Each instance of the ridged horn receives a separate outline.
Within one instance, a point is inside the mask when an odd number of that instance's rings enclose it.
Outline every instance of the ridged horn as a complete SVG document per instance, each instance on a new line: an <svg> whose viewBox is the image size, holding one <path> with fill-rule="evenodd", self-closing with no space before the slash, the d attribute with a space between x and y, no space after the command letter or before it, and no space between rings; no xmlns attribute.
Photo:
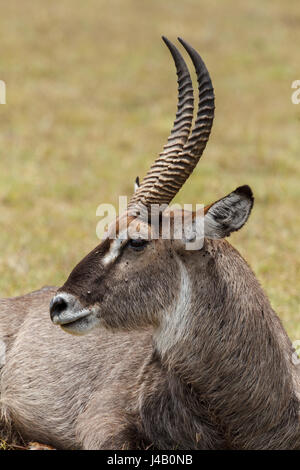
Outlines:
<svg viewBox="0 0 300 470"><path fill-rule="evenodd" d="M131 200L129 207L132 207L132 204L141 203L148 208L153 204L165 205L170 203L196 166L206 146L212 127L214 115L214 92L210 76L204 63L197 51L179 37L178 39L190 56L194 65L196 72L198 84L199 100L198 110L193 130L189 138L187 139L180 152L168 156L168 158L162 154L154 163L144 179L138 191Z"/></svg>
<svg viewBox="0 0 300 470"><path fill-rule="evenodd" d="M175 46L164 35L162 38L170 51L176 67L178 87L178 103L176 116L173 127L167 142L159 156L151 167L140 186L132 197L129 204L129 208L135 206L137 202L144 199L144 195L152 188L160 174L168 169L169 165L173 162L176 157L182 150L188 138L193 120L194 102L192 80L186 64L181 54Z"/></svg>

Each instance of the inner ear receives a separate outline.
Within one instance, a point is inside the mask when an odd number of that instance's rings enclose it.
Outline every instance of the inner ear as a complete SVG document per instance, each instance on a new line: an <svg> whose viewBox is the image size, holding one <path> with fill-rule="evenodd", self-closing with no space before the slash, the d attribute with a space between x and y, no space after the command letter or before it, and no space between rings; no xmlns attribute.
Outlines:
<svg viewBox="0 0 300 470"><path fill-rule="evenodd" d="M140 182L139 177L138 175L135 180L134 187L134 194L140 186Z"/></svg>
<svg viewBox="0 0 300 470"><path fill-rule="evenodd" d="M254 201L252 190L249 186L245 185L240 187L239 187L228 195L205 208L204 229L205 237L217 239L227 237L233 232L239 230L246 222L250 214Z"/></svg>

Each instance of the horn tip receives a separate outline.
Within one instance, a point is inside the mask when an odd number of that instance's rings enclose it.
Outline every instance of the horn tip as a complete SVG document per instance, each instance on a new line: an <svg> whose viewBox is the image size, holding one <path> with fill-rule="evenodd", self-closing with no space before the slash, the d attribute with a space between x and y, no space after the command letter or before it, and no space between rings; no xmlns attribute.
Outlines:
<svg viewBox="0 0 300 470"><path fill-rule="evenodd" d="M192 51L193 51L193 49L191 45L182 38L180 37L177 38L178 40L181 44L187 51L187 52Z"/></svg>

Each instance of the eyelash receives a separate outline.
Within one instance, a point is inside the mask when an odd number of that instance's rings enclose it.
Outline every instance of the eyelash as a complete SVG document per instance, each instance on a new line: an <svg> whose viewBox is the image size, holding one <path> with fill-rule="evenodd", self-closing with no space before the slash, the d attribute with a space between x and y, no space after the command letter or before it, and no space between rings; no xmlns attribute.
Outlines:
<svg viewBox="0 0 300 470"><path fill-rule="evenodd" d="M142 238L138 238L136 239L130 239L128 243L128 245L136 251L142 251L147 245L149 243L148 240L140 239Z"/></svg>

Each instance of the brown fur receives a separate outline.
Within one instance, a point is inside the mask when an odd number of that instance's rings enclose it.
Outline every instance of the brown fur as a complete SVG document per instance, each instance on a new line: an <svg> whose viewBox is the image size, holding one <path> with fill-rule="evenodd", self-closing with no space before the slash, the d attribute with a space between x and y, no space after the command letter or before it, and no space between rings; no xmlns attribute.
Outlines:
<svg viewBox="0 0 300 470"><path fill-rule="evenodd" d="M196 68L199 88L199 106L194 129L188 137L192 120L191 105L191 85L185 65L175 47L165 39L174 57L179 77L179 103L177 119L167 145L130 202L129 209L144 201L147 208L145 221L138 219L142 244L137 247L137 240L105 239L75 267L62 288L47 288L19 298L0 300L0 339L5 342L7 351L5 364L0 372L0 433L65 449L133 449L151 446L158 449L300 449L299 406L300 392L299 373L292 361L292 346L278 318L248 265L224 238L242 227L248 219L253 203L252 190L247 186L239 187L227 196L206 207L204 213L204 245L193 251L187 249L186 243L198 238L199 220L192 214L190 228L179 238L162 239L160 228L148 223L150 202L170 202L198 162L209 137L214 113L214 96L209 74L199 54L181 39ZM126 225L136 219L126 213L109 228L119 233L123 221ZM67 335L63 330L76 334L88 333L87 337ZM165 213L160 212L159 224L164 221ZM180 103L187 92L190 100ZM185 108L185 122L180 118ZM181 218L186 214L180 212L176 214Z"/></svg>
<svg viewBox="0 0 300 470"><path fill-rule="evenodd" d="M282 326L250 269L241 257L225 240L206 240L203 249L196 252L186 252L178 241L155 240L155 249L149 245L146 253L133 263L134 254L126 250L104 275L99 268L103 251L98 248L76 268L63 289L75 292L86 303L85 290L98 287L91 300L95 303L97 294L101 300L104 328L95 329L85 337L70 336L49 321L48 305L56 289L45 289L20 298L2 300L0 304L0 324L2 337L9 338L6 364L1 376L1 405L3 430L10 426L26 440L36 440L61 448L133 449L150 445L160 449L300 449L299 414L299 376L291 361L292 346ZM185 326L176 342L172 343L172 332L167 322L172 320L172 310L180 291L180 279L178 266L182 263L191 281L192 298L187 308ZM160 340L170 333L170 348L160 352ZM147 278L141 279L141 269L147 269ZM131 275L126 272L127 262L131 264Z"/></svg>

